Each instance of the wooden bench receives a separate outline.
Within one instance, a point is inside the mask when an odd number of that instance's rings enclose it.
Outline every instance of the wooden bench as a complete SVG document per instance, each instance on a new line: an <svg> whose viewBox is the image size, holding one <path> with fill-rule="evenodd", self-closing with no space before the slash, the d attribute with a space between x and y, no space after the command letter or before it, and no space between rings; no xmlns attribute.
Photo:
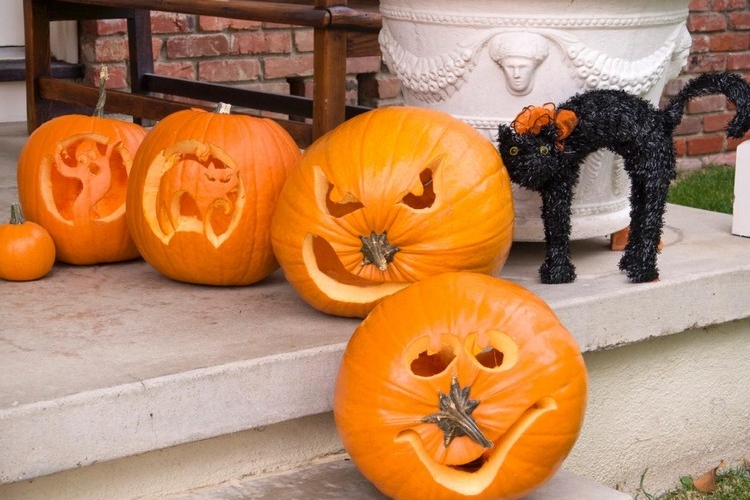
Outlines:
<svg viewBox="0 0 750 500"><path fill-rule="evenodd" d="M184 98L213 102L226 102L238 107L283 114L292 118L278 120L290 133L302 148L346 119L368 109L360 106L346 106L345 98L346 58L378 54L377 33L381 24L377 0L278 0L274 1L254 0L24 0L27 101L27 116L29 133L51 118L83 107L92 109L96 105L97 91L95 87L53 76L50 46L50 22L64 20L107 19L127 19L131 92L108 90L106 112L130 115L136 120L158 120L171 113L192 106ZM310 27L314 29L314 89L313 98L247 90L218 84L155 75L151 38L150 10L223 17Z"/></svg>

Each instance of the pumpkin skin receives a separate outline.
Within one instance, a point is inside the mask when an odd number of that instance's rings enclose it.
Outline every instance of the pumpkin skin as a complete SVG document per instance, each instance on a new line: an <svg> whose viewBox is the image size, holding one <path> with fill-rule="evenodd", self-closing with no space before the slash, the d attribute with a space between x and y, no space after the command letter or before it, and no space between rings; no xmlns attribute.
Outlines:
<svg viewBox="0 0 750 500"><path fill-rule="evenodd" d="M279 125L270 119L230 114L228 106L222 104L217 112L194 109L181 111L168 116L155 125L142 144L135 159L128 192L128 224L133 238L141 254L148 263L164 275L178 281L222 286L251 284L264 278L278 268L271 246L269 225L281 188L301 153L291 136Z"/></svg>
<svg viewBox="0 0 750 500"><path fill-rule="evenodd" d="M38 224L24 220L20 204L11 205L11 217L9 223L0 225L0 279L15 281L27 281L39 279L47 275L50 271L55 261L55 245L48 231Z"/></svg>
<svg viewBox="0 0 750 500"><path fill-rule="evenodd" d="M519 285L485 275L459 272L430 277L382 300L355 331L344 352L334 391L334 419L345 448L361 472L384 494L395 499L451 500L462 499L512 500L523 497L551 478L574 445L583 421L587 396L587 373L577 344L544 301ZM456 432L446 447L446 433L436 423L444 417L447 403L462 405L486 442L471 438L471 433Z"/></svg>
<svg viewBox="0 0 750 500"><path fill-rule="evenodd" d="M319 139L307 149L283 190L272 226L273 247L287 279L305 301L322 312L344 316L364 317L380 299L414 282L447 271L498 272L507 258L512 242L514 214L510 180L500 158L489 141L467 124L445 113L428 109L404 106L375 109L350 119ZM363 253L364 238L376 247L383 239L388 241L379 265Z"/></svg>
<svg viewBox="0 0 750 500"><path fill-rule="evenodd" d="M17 179L19 199L27 220L37 223L49 231L57 249L57 259L63 262L80 265L122 261L138 257L138 251L129 234L125 216L126 191L133 158L146 133L145 129L137 124L100 116L64 115L44 123L32 133L23 148L18 160Z"/></svg>

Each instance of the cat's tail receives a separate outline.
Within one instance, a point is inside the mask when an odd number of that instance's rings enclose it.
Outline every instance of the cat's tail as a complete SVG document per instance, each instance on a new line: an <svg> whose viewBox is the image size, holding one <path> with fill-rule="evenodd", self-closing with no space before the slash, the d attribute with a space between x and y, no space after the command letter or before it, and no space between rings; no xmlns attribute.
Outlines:
<svg viewBox="0 0 750 500"><path fill-rule="evenodd" d="M722 73L709 73L701 75L689 81L677 95L673 97L664 109L667 120L673 131L682 119L684 107L690 99L701 96L715 94L722 94L737 107L735 116L731 119L726 128L728 137L741 138L750 128L750 85L738 74L724 72Z"/></svg>

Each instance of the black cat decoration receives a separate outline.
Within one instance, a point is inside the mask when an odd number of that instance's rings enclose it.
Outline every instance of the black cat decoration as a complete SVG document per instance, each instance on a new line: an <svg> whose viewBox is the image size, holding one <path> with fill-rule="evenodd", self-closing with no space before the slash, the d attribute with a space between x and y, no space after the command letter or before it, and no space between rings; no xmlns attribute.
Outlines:
<svg viewBox="0 0 750 500"><path fill-rule="evenodd" d="M512 181L541 195L542 202L541 215L543 221L546 250L545 259L539 270L541 282L551 284L573 282L576 276L569 249L571 226L571 204L581 164L588 154L603 148L610 150L624 158L624 168L630 179L630 229L628 242L618 265L632 283L648 282L658 280L657 258L664 220L668 189L676 174L675 148L672 137L674 130L681 120L686 102L695 97L712 94L723 94L736 106L736 113L726 127L728 137L741 138L750 129L750 86L741 76L731 73L711 73L694 78L661 110L646 100L621 90L592 90L581 93L558 105L532 106L525 108L511 124L499 126L498 149Z"/></svg>

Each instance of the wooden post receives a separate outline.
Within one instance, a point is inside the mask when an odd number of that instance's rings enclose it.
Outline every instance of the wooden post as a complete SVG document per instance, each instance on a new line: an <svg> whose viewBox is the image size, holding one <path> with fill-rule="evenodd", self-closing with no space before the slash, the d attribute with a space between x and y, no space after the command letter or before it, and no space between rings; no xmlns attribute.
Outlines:
<svg viewBox="0 0 750 500"><path fill-rule="evenodd" d="M345 120L345 94L347 38L346 31L333 28L314 28L314 86L313 93L314 97L313 112L313 141ZM324 9L333 6L346 6L346 0L315 0L315 8Z"/></svg>
<svg viewBox="0 0 750 500"><path fill-rule="evenodd" d="M50 103L42 99L38 83L39 78L45 76L49 77L51 73L50 24L49 7L44 0L24 0L25 60L26 82L27 118L27 128L29 133L33 132L36 128L44 122L49 112Z"/></svg>

